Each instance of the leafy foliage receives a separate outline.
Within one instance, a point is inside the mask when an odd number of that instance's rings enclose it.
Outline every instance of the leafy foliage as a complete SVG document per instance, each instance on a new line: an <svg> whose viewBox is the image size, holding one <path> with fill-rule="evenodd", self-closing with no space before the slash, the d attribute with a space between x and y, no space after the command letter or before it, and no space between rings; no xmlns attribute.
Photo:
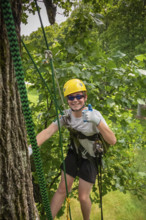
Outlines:
<svg viewBox="0 0 146 220"><path fill-rule="evenodd" d="M143 29L145 19L144 12L145 6L142 1L136 0L120 1L89 1L85 4L81 3L72 13L69 19L59 26L57 24L45 28L46 33L49 45L53 55L55 69L61 89L66 81L71 78L78 78L82 79L87 87L88 93L88 102L101 112L111 128L115 133L118 141L114 147L111 147L104 159L103 193L105 194L109 191L118 189L125 193L130 190L140 197L142 196L145 178L145 173L136 172L134 163L137 149L144 147L144 132L139 120L133 118L133 110L137 105L137 100L143 100L145 97L145 75L144 69L146 66L146 51L144 48L146 35ZM26 81L30 82L29 91L35 88L38 98L38 102L32 105L33 116L36 127L36 134L46 127L56 118L54 103L52 96L53 92L51 70L48 61L44 60L45 45L42 33L39 28L38 31L34 32L28 37L24 37L25 42L40 71L49 87L50 92L45 88L42 81L23 48L23 61L26 74ZM62 161L61 153L58 149L58 134L54 134L41 148L44 169L51 198L58 185L60 169L59 168ZM68 139L68 132L63 129L62 131L63 137L64 153L66 155ZM99 198L96 187L94 187L95 195L92 199L95 203ZM58 104L62 109L58 90L56 87L57 92ZM76 197L76 191L73 191L72 196ZM95 8L95 3L98 3Z"/></svg>

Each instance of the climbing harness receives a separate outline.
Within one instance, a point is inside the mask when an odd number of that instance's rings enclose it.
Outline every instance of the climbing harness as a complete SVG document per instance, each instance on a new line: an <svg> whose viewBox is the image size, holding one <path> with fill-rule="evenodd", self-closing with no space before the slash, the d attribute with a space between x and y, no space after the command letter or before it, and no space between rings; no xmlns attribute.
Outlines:
<svg viewBox="0 0 146 220"><path fill-rule="evenodd" d="M101 216L101 220L103 220L103 215L102 196L102 158L104 153L107 152L108 147L109 149L109 144L105 141L100 133L97 133L91 136L87 136L80 132L76 130L69 127L68 128L70 132L70 142L69 148L70 148L78 155L78 159L79 161L81 157L85 157L94 164L94 165L98 170L98 182L99 192L100 202ZM87 139L94 142L93 146L95 155L96 156L95 158L90 155L84 147L80 144L79 139ZM77 148L75 146L76 144Z"/></svg>
<svg viewBox="0 0 146 220"><path fill-rule="evenodd" d="M70 132L70 137L74 139L76 142L77 140L77 144L78 146L82 144L79 143L79 139L87 139L91 141L94 141L94 145L93 147L95 155L95 157L97 153L97 156L99 152L103 153L105 154L109 148L110 145L105 141L101 134L102 133L96 133L90 136L87 136L82 133L81 132L74 129L68 126L67 127L67 128Z"/></svg>

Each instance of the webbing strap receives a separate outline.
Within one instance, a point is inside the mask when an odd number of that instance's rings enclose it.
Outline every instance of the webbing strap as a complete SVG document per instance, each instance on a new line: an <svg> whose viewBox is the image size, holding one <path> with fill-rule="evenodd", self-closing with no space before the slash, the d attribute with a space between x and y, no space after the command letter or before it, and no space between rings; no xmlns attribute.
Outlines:
<svg viewBox="0 0 146 220"><path fill-rule="evenodd" d="M18 41L15 28L14 21L10 4L9 0L2 0L2 4L3 14L7 30L9 42L10 44L10 49L13 60L14 67L15 69L15 73L16 77L21 100L22 108L26 124L27 130L30 140L32 146L34 159L36 170L38 177L43 204L46 212L47 218L50 220L52 220L52 216L47 192L45 180L43 172L41 159L38 146L37 147L36 136L34 130L34 125L32 119L31 112L29 106L28 100L27 93L24 80L24 74L22 66L21 57L20 55Z"/></svg>
<svg viewBox="0 0 146 220"><path fill-rule="evenodd" d="M104 151L104 153L106 153L110 145L105 141L101 134L102 133L95 133L94 135L88 136L87 136L80 132L72 128L68 127L67 127L70 132L70 136L72 137L73 136L74 138L83 139L87 139L91 141L98 141L96 140L100 141L103 147Z"/></svg>

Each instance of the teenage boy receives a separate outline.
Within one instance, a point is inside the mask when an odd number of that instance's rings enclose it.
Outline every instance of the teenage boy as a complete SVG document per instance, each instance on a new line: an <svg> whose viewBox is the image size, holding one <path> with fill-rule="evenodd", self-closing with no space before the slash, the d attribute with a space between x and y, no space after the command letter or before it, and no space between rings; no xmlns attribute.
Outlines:
<svg viewBox="0 0 146 220"><path fill-rule="evenodd" d="M81 80L77 79L71 79L65 83L63 91L64 91L64 97L66 97L69 107L65 112L66 116L62 116L59 120L60 126L66 126L70 130L71 134L74 134L71 139L71 144L70 142L68 153L65 159L66 174L66 178L67 182L68 192L70 192L75 178L77 175L79 178L79 184L78 189L79 199L84 220L90 220L90 215L91 207L90 194L92 187L95 182L97 173L97 168L92 161L96 160L95 153L95 140L90 137L94 137L100 132L105 141L111 145L114 145L116 142L116 138L114 134L111 130L107 125L103 117L100 112L94 109L92 111L88 111L88 109L85 105L87 98L87 92L86 88L84 84ZM61 180L58 188L52 199L51 204L52 217L54 218L57 214L61 207L65 199L66 195L65 178L64 180L63 166L61 165L62 172L61 175ZM56 121L51 123L49 127L40 132L37 136L37 141L39 147L56 132L58 131L58 122ZM90 159L86 155L91 156L92 160L88 160ZM83 149L80 151L80 147Z"/></svg>

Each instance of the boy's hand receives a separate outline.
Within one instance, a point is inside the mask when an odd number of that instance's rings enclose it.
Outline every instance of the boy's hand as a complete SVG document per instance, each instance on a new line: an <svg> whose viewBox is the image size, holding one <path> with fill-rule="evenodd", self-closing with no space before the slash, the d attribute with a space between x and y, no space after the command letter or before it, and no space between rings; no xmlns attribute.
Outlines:
<svg viewBox="0 0 146 220"><path fill-rule="evenodd" d="M91 122L97 125L98 126L101 120L95 113L94 111L85 111L84 113L84 117L87 122Z"/></svg>

